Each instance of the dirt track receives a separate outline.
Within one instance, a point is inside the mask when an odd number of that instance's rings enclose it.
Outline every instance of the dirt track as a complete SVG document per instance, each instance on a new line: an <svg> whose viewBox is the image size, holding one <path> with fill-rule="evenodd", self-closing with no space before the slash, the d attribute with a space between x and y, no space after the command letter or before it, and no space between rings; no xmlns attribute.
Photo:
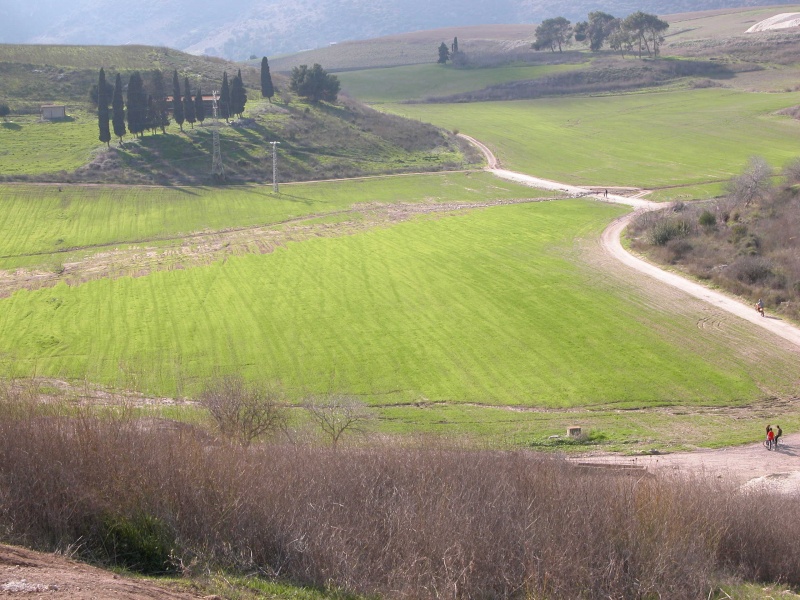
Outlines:
<svg viewBox="0 0 800 600"><path fill-rule="evenodd" d="M150 599L191 600L203 597L188 592L173 590L150 581L121 576L59 555L36 552L19 547L0 545L0 597L15 597L36 599L105 600L146 600Z"/></svg>
<svg viewBox="0 0 800 600"><path fill-rule="evenodd" d="M737 447L660 455L625 456L601 454L576 458L574 462L624 467L640 467L644 469L689 474L704 474L729 480L745 487L770 489L782 492L800 494L800 434L786 435L783 444L777 452L770 452L760 443ZM766 329L792 344L796 350L800 350L800 329L775 317L761 317L752 306L660 268L627 252L621 244L620 236L636 212L613 221L603 233L600 244L606 254L626 267L645 275L656 283L664 283L671 287L672 302L681 306L688 303L679 296L684 293L711 305L715 313L722 311ZM659 210L667 207L668 203L657 203L645 200L637 196L629 197L597 190L559 183L501 169L496 158L487 146L468 136L462 136L477 146L486 157L489 171L499 177L537 188L559 190L575 197L584 197L632 206L638 211Z"/></svg>

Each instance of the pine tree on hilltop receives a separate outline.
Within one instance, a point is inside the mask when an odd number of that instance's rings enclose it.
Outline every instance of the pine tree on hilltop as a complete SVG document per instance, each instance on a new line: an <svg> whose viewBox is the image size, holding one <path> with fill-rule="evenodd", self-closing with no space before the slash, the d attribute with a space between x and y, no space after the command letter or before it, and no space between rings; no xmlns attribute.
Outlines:
<svg viewBox="0 0 800 600"><path fill-rule="evenodd" d="M220 97L218 101L218 107L219 113L218 117L224 118L228 122L231 113L230 109L231 105L230 92L230 88L227 75L227 72L224 72L222 86L220 92Z"/></svg>
<svg viewBox="0 0 800 600"><path fill-rule="evenodd" d="M237 74L233 79L231 83L231 106L230 110L232 114L236 114L241 118L243 114L247 100L246 91L244 87L241 74L241 70L239 70Z"/></svg>
<svg viewBox="0 0 800 600"><path fill-rule="evenodd" d="M173 75L173 117L175 122L179 124L180 130L183 133L183 124L185 120L184 110L184 106L181 94L180 85L178 77L177 70L174 70Z"/></svg>
<svg viewBox="0 0 800 600"><path fill-rule="evenodd" d="M122 92L121 74L117 73L112 100L112 122L114 135L119 138L121 145L123 136L126 134L124 106Z"/></svg>
<svg viewBox="0 0 800 600"><path fill-rule="evenodd" d="M111 137L109 121L109 104L107 96L107 85L104 70L102 67L99 73L98 96L98 114L99 136L99 140L110 147L110 141Z"/></svg>
<svg viewBox="0 0 800 600"><path fill-rule="evenodd" d="M196 120L196 114L194 101L190 89L188 77L185 79L184 86L183 109L186 122L190 123L193 130L193 125Z"/></svg>
<svg viewBox="0 0 800 600"><path fill-rule="evenodd" d="M200 87L198 87L194 102L196 120L202 125L204 121L205 117L205 106L203 101L202 92Z"/></svg>
<svg viewBox="0 0 800 600"><path fill-rule="evenodd" d="M262 97L267 97L271 103L275 92L271 76L267 57L263 57L261 64L261 89Z"/></svg>

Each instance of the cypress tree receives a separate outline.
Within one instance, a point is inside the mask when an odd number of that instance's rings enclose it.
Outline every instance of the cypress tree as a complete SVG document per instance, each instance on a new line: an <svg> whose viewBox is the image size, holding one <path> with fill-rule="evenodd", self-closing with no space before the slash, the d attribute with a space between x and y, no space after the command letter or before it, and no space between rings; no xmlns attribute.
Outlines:
<svg viewBox="0 0 800 600"><path fill-rule="evenodd" d="M104 70L102 67L99 73L98 96L98 114L99 136L99 140L109 146L111 137L109 122L109 104L107 96L107 85Z"/></svg>
<svg viewBox="0 0 800 600"><path fill-rule="evenodd" d="M173 115L175 122L179 124L181 132L183 132L183 124L185 120L183 101L181 95L180 85L178 77L177 70L174 70L173 77Z"/></svg>
<svg viewBox="0 0 800 600"><path fill-rule="evenodd" d="M153 86L154 90L153 97L153 101L154 105L152 110L153 114L153 118L154 128L160 128L162 133L166 133L166 128L170 123L167 110L166 95L166 89L163 74L160 70L153 71Z"/></svg>
<svg viewBox="0 0 800 600"><path fill-rule="evenodd" d="M144 130L150 130L152 135L154 135L159 127L159 108L152 95L148 95L147 100L145 105Z"/></svg>
<svg viewBox="0 0 800 600"><path fill-rule="evenodd" d="M145 128L145 114L147 106L146 96L142 78L139 72L135 72L130 75L127 94L127 106L128 130L135 136L141 136Z"/></svg>
<svg viewBox="0 0 800 600"><path fill-rule="evenodd" d="M204 121L205 117L205 106L203 101L202 92L199 86L194 100L195 112L195 116L197 121L202 125Z"/></svg>
<svg viewBox="0 0 800 600"><path fill-rule="evenodd" d="M195 104L191 94L188 77L184 81L184 90L183 107L185 120L190 123L193 130L193 125L196 120Z"/></svg>
<svg viewBox="0 0 800 600"><path fill-rule="evenodd" d="M272 81L267 57L263 57L261 64L261 89L262 97L267 97L271 104L271 100L275 93L274 87Z"/></svg>
<svg viewBox="0 0 800 600"><path fill-rule="evenodd" d="M218 116L224 118L228 122L230 115L231 100L230 95L230 88L227 75L227 72L224 72L222 86L220 93L220 97L218 102L219 114Z"/></svg>
<svg viewBox="0 0 800 600"><path fill-rule="evenodd" d="M231 85L231 106L230 110L232 114L236 114L241 118L244 111L247 100L246 91L244 87L241 75L241 71L239 70L237 75L233 79Z"/></svg>
<svg viewBox="0 0 800 600"><path fill-rule="evenodd" d="M125 121L125 114L122 93L122 86L120 73L119 72L116 76L114 91L112 99L112 120L114 135L119 138L121 145L122 139L126 132Z"/></svg>

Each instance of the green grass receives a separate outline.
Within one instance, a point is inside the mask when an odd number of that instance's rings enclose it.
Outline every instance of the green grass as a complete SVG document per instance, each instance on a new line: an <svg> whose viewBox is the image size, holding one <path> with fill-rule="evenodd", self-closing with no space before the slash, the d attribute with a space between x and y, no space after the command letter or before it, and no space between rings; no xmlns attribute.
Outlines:
<svg viewBox="0 0 800 600"><path fill-rule="evenodd" d="M376 404L421 400L535 405L552 407L597 406L632 407L665 404L734 404L760 397L757 366L714 339L698 339L695 323L673 323L669 316L650 310L619 290L597 284L594 274L576 263L574 240L594 236L622 209L596 203L564 201L491 208L445 218L426 218L339 238L322 238L290 245L267 255L249 255L186 271L162 272L136 279L123 278L14 294L0 302L0 356L14 373L79 377L113 384L123 371L140 373L140 388L156 393L174 393L177 370L190 393L215 368L240 370L250 377L280 381L295 394L334 388L363 396Z"/></svg>
<svg viewBox="0 0 800 600"><path fill-rule="evenodd" d="M653 190L646 198L653 201L664 202L699 200L703 200L710 199L726 195L726 183L722 182L715 182L713 183L672 187Z"/></svg>
<svg viewBox="0 0 800 600"><path fill-rule="evenodd" d="M47 172L72 171L88 162L91 158L93 149L106 147L98 141L98 127L96 117L81 111L75 112L69 110L67 120L44 122L33 116L12 116L5 122L0 122L0 175L20 175Z"/></svg>
<svg viewBox="0 0 800 600"><path fill-rule="evenodd" d="M396 102L441 96L479 90L489 86L512 81L535 79L549 75L579 68L584 65L521 65L490 68L460 69L433 64L419 65L346 72L337 75L341 81L344 90L361 101L371 103Z"/></svg>
<svg viewBox="0 0 800 600"><path fill-rule="evenodd" d="M57 256L69 249L172 239L192 232L275 224L302 217L335 213L365 203L428 202L473 202L505 199L547 197L552 194L500 180L488 174L477 172L391 177L320 183L286 184L280 186L280 193L276 196L270 186L200 187L140 187L62 186L59 193L58 187L26 184L0 185L0 237L3 241L0 268L35 265L64 259Z"/></svg>
<svg viewBox="0 0 800 600"><path fill-rule="evenodd" d="M700 184L726 180L740 172L750 156L761 155L778 168L800 153L800 122L773 112L800 102L799 93L751 94L729 90L708 89L702 90L595 97L571 97L524 101L445 105L391 105L391 111L471 135L490 145L506 168L573 184L624 185L651 187Z"/></svg>

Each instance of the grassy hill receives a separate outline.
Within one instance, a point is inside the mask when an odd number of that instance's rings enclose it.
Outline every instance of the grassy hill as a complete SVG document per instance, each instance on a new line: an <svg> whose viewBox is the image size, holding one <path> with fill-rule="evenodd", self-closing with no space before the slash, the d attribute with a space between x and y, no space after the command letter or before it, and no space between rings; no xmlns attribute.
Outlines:
<svg viewBox="0 0 800 600"><path fill-rule="evenodd" d="M93 47L0 45L0 76L5 82L0 100L9 103L14 114L0 126L0 176L7 180L70 181L117 183L208 183L211 160L211 133L209 127L169 126L168 135L148 135L136 140L129 135L121 146L115 141L109 149L97 141L96 114L89 101L89 91L102 65L110 82L118 72L126 83L131 72L141 70L146 80L155 67L167 75L177 69L181 83L188 77L191 87L209 92L218 88L224 71L231 75L241 69L249 99L244 117L225 124L221 133L223 162L229 181L272 181L270 141L280 141L281 180L310 180L391 172L424 171L458 168L477 160L476 155L453 137L421 122L411 122L377 112L346 98L337 105L309 104L288 91L288 80L277 73L273 79L279 91L273 104L260 97L259 70L216 59L200 58L165 48L131 47ZM41 122L36 116L42 103L67 103L69 118L61 122Z"/></svg>

